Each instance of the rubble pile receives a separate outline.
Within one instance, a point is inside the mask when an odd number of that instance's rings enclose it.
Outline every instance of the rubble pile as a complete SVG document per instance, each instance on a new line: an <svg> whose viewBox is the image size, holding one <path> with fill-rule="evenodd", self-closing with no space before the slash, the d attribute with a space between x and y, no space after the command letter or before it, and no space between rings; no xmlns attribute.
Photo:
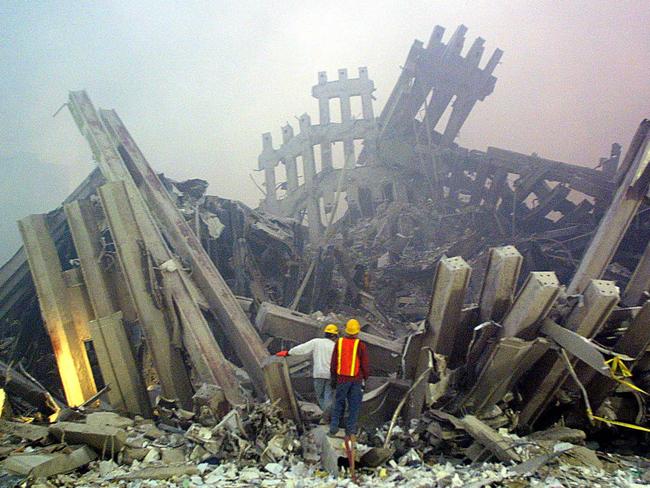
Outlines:
<svg viewBox="0 0 650 488"><path fill-rule="evenodd" d="M174 181L154 171L115 110L97 110L85 92L71 92L67 105L98 166L58 210L19 221L24 246L0 270L0 426L3 487L29 483L45 486L251 486L355 486L489 486L632 485L645 483L647 440L647 397L650 386L650 215L647 208L650 185L650 121L643 120L622 161L619 144L594 169L491 147L485 152L462 148L454 141L474 105L492 93L500 49L480 68L483 40L479 37L463 57L464 25L444 43L444 28L437 26L427 44L415 40L399 78L379 118L373 114L373 83L364 67L354 79L341 69L335 81L322 72L311 92L319 101L319 125L306 114L299 118L300 132L283 126L281 146L274 148L271 133L264 134L258 169L265 173L264 199L258 209L208 194L205 180ZM323 335L324 324L343 325L349 317L359 318L373 373L365 385L355 457L345 455L341 436L326 436L306 356L276 357L276 352ZM350 98L361 97L362 118L351 117ZM341 122L330 121L330 100L341 104ZM453 97L452 113L442 128L437 125ZM354 458L357 479L337 479L343 468L354 478ZM343 145L343 161L333 157L336 144ZM283 164L286 181L277 181L276 168Z"/></svg>
<svg viewBox="0 0 650 488"><path fill-rule="evenodd" d="M648 462L636 457L601 453L584 446L584 432L565 428L556 428L523 438L504 433L501 438L512 446L508 460L500 459L487 448L461 448L463 433L448 431L445 442L457 445L444 456L431 452L431 458L422 452L440 447L422 438L417 431L433 431L425 419L409 432L395 429L396 444L400 446L393 459L384 466L362 468L356 483L346 480L337 480L322 469L306 452L317 450L312 433L298 437L290 428L285 434L293 444L305 450L305 460L298 454L302 451L280 448L280 443L266 443L253 431L256 425L280 421L271 405L267 404L248 413L233 411L213 428L207 428L192 424L188 429L171 432L163 424L140 418L129 419L111 412L77 413L75 421L56 422L49 427L4 421L0 422L0 457L4 468L14 474L4 474L0 479L4 486L21 486L29 479L32 486L233 486L343 486L372 485L385 487L434 485L439 486L487 486L495 484L510 486L583 486L587 483L594 486L644 486ZM232 451L224 455L224 447L216 448L226 430L236 439ZM462 460L466 455L475 460L470 464ZM280 430L274 429L276 439ZM361 442L358 450L365 450ZM383 437L381 429L376 435Z"/></svg>

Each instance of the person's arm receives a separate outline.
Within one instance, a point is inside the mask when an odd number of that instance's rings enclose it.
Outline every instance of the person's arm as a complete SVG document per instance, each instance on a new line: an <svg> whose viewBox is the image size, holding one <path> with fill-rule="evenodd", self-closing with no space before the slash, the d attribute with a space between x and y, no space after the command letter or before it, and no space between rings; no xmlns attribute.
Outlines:
<svg viewBox="0 0 650 488"><path fill-rule="evenodd" d="M370 373L369 366L369 361L367 349L365 343L361 342L359 348L360 364L360 368L362 376L364 381L367 381Z"/></svg>
<svg viewBox="0 0 650 488"><path fill-rule="evenodd" d="M336 387L337 379L337 374L338 354L338 350L337 343L335 343L335 347L333 349L330 364L331 385L333 389Z"/></svg>
<svg viewBox="0 0 650 488"><path fill-rule="evenodd" d="M295 356L298 355L307 355L312 353L314 349L316 340L314 339L294 347L289 350L289 355Z"/></svg>

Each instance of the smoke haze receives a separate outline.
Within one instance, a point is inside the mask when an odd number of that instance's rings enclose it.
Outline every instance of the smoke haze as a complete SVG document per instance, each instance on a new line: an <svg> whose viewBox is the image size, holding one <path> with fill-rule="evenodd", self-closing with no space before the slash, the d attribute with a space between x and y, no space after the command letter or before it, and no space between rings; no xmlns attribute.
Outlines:
<svg viewBox="0 0 650 488"><path fill-rule="evenodd" d="M641 119L650 115L650 9L647 0L625 1L581 0L558 2L534 0L324 1L117 1L105 2L3 2L0 8L0 94L0 183L3 211L0 220L0 261L4 262L17 249L20 241L15 220L30 213L51 211L92 169L91 153L66 110L51 118L71 90L86 89L96 106L116 109L154 168L175 179L197 177L210 181L209 193L242 200L255 207L261 195L247 176L256 168L263 132L271 131L277 145L280 139L279 127L288 121L297 127L295 117L307 111L316 121L317 103L309 94L319 71L327 71L333 79L338 68L347 68L354 78L357 66L367 66L377 88L375 110L378 115L395 82L414 37L426 42L435 24L446 27L445 41L461 22L469 28L465 49L479 36L487 40L483 64L497 46L506 52L494 73L498 80L494 93L474 108L457 141L465 147L483 149L490 145L594 167L599 157L607 155L612 142L628 143Z"/></svg>

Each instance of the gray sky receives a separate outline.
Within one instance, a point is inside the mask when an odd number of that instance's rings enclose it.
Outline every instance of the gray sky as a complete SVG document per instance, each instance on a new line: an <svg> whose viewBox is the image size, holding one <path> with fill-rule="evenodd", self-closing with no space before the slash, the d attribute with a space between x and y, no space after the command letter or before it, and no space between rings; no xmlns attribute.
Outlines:
<svg viewBox="0 0 650 488"><path fill-rule="evenodd" d="M395 81L414 37L426 41L435 23L447 27L446 40L460 22L468 26L466 49L477 35L486 39L485 62L496 46L506 51L494 74L499 78L494 94L476 106L458 139L466 147L482 149L490 145L593 166L615 140L626 146L641 119L650 116L650 3L646 0L574 0L567 2L536 0L412 0L192 1L28 2L5 0L0 5L0 166L0 190L5 193L1 220L0 261L18 244L14 220L26 213L48 210L65 197L91 169L90 152L67 111L52 119L51 114L66 100L67 90L86 89L97 106L116 109L155 169L175 178L201 177L210 181L209 192L255 205L260 195L247 176L256 166L263 132L272 131L277 144L280 126L289 120L297 128L295 117L307 111L316 120L317 104L309 93L319 71L326 70L334 79L338 68L347 67L353 76L358 66L367 66L377 88L375 109L378 114ZM28 203L26 189L41 189ZM10 191L24 186L16 202Z"/></svg>

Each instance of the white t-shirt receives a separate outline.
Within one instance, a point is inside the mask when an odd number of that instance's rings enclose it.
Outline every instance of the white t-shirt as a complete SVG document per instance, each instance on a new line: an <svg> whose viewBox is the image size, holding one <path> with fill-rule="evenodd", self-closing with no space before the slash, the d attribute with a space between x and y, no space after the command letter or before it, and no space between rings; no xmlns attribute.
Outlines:
<svg viewBox="0 0 650 488"><path fill-rule="evenodd" d="M294 347L289 350L289 355L305 355L312 354L313 366L313 378L330 379L330 366L332 354L336 342L326 338L316 338Z"/></svg>

